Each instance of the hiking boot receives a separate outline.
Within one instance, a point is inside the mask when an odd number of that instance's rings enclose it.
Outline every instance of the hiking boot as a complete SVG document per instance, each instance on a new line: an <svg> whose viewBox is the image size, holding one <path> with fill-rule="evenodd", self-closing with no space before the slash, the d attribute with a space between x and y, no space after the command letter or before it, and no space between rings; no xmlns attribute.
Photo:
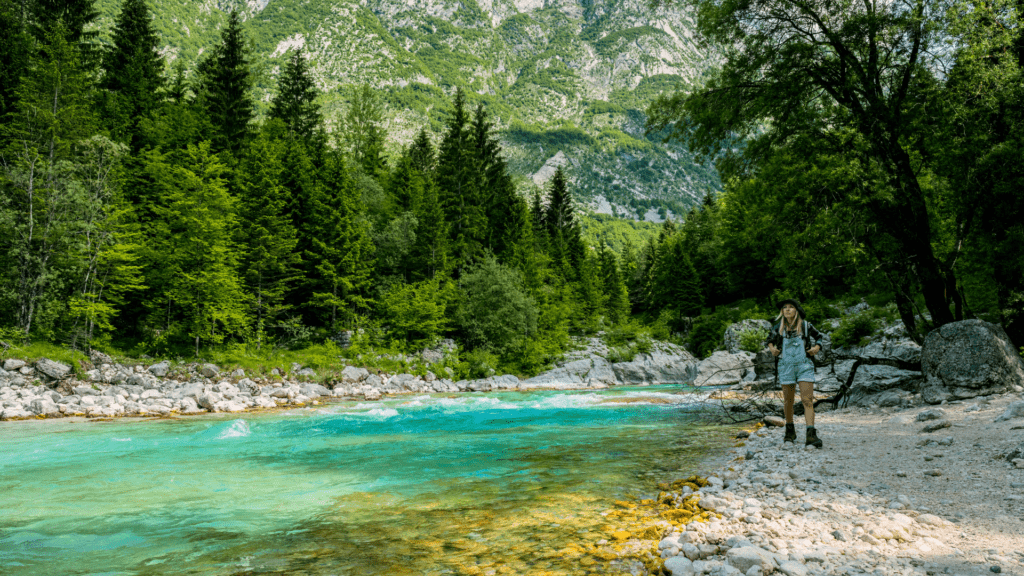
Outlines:
<svg viewBox="0 0 1024 576"><path fill-rule="evenodd" d="M795 428L795 424L791 423L787 423L785 430L784 443L794 443L797 437Z"/></svg>
<svg viewBox="0 0 1024 576"><path fill-rule="evenodd" d="M815 427L808 427L806 433L806 438L805 445L809 446L813 446L819 449L823 447L823 443L817 436Z"/></svg>

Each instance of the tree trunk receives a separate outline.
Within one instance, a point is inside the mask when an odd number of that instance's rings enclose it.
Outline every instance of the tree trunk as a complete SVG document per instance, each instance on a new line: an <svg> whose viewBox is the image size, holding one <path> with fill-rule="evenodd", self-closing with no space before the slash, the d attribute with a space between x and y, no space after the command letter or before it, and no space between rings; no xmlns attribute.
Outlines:
<svg viewBox="0 0 1024 576"><path fill-rule="evenodd" d="M931 245L932 234L923 192L918 181L908 154L899 146L898 142L893 142L890 158L895 163L897 186L904 198L903 205L895 208L894 218L888 220L893 227L892 233L903 244L917 275L926 306L931 314L933 328L955 321L946 299L946 276L943 272Z"/></svg>

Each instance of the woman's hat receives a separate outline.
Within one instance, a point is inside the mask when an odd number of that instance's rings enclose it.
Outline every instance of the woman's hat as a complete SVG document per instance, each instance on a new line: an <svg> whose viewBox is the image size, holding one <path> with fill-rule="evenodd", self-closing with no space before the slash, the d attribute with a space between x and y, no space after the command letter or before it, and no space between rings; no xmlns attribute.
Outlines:
<svg viewBox="0 0 1024 576"><path fill-rule="evenodd" d="M804 310L799 303L799 302L793 299L786 299L777 303L777 307L780 311L784 306L788 304L793 305L801 319L805 319L806 315Z"/></svg>

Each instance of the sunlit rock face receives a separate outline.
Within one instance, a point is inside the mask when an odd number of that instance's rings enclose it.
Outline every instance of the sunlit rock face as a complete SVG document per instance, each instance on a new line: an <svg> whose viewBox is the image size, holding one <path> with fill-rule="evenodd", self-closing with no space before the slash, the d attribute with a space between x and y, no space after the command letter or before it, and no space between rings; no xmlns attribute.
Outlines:
<svg viewBox="0 0 1024 576"><path fill-rule="evenodd" d="M646 107L660 93L701 80L719 59L696 43L693 17L684 6L654 9L641 0L483 0L474 4L455 0L248 0L243 7L246 31L265 76L256 86L257 100L265 105L274 94L276 80L292 50L301 48L309 59L328 116L344 110L347 86L365 83L378 89L387 106L388 134L396 151L426 125L438 135L456 85L471 93L471 101L485 103L501 133L510 168L527 183L545 187L547 179L534 177L553 158L566 169L578 199L609 212L644 220L652 208L636 203L643 199L690 206L721 185L713 168L695 162L683 144L664 144L659 136L645 136ZM168 60L183 59L190 65L219 41L219 32L233 3L220 0L154 0L155 26L167 45L162 50ZM102 29L109 29L120 6L120 0L99 0Z"/></svg>

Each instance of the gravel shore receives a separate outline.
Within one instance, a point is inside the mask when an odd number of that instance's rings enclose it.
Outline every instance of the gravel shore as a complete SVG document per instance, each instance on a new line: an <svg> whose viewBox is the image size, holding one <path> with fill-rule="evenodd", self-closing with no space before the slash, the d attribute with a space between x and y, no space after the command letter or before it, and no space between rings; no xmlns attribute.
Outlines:
<svg viewBox="0 0 1024 576"><path fill-rule="evenodd" d="M849 408L819 414L817 427L826 447L820 450L803 447L803 424L798 424L798 445L782 445L782 428L760 427L721 460L710 463L709 485L689 496L688 489L665 496L678 502L695 498L699 507L722 517L708 522L693 522L661 539L658 548L667 575L785 574L789 576L871 574L883 575L942 574L977 575L994 573L1024 575L1024 469L1005 457L1024 442L1024 415L1020 395L1012 394L934 406L920 406L907 409Z"/></svg>

